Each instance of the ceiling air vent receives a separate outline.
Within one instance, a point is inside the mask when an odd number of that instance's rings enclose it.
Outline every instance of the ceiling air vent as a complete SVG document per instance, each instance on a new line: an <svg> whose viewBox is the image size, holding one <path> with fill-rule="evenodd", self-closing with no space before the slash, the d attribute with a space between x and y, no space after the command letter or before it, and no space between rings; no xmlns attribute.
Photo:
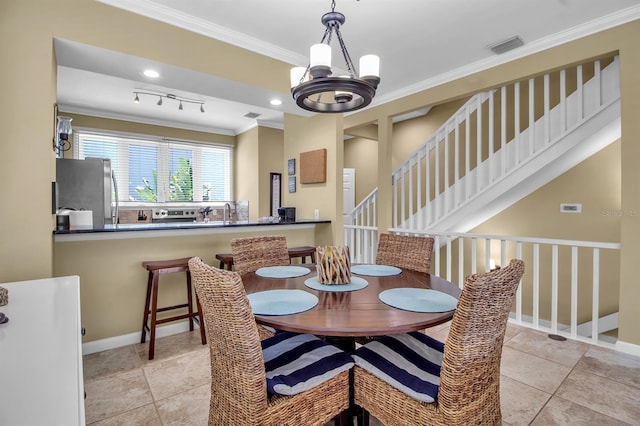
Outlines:
<svg viewBox="0 0 640 426"><path fill-rule="evenodd" d="M523 40L518 36L514 36L502 41L497 42L488 46L488 48L496 54L502 54L506 52L521 46L524 44Z"/></svg>
<svg viewBox="0 0 640 426"><path fill-rule="evenodd" d="M245 113L244 117L253 119L256 118L261 115L260 113L250 112L246 114Z"/></svg>

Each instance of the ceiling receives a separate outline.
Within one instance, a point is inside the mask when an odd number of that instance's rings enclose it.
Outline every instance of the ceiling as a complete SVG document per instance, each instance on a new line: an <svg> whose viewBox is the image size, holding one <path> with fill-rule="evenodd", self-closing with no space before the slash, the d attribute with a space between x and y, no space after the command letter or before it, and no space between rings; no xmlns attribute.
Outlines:
<svg viewBox="0 0 640 426"><path fill-rule="evenodd" d="M348 50L357 67L358 57L369 53L378 54L381 62L381 82L371 107L598 31L640 18L640 0L401 0L336 0L336 10L345 14L346 21L341 30ZM297 107L288 93L279 93L166 64L56 38L55 48L58 65L58 104L61 111L233 135L241 133L257 125L282 128L283 112L307 116L312 114ZM309 46L320 41L324 30L319 18L331 8L330 0L96 0L103 3L224 41L297 66L307 66ZM205 113L200 112L199 105L185 103L182 111L178 109L178 102L164 98L162 107L157 105L158 97L140 95L140 104L133 103L134 91L169 94L204 102ZM523 39L524 45L501 55L494 54L488 46L516 35ZM158 70L160 77L152 80L141 74L147 68ZM334 65L343 66L343 61L337 55L338 46L334 43ZM272 106L268 103L273 97L282 100L282 106ZM249 113L259 114L257 118L244 116ZM282 79L288 82L289 76L283 74Z"/></svg>

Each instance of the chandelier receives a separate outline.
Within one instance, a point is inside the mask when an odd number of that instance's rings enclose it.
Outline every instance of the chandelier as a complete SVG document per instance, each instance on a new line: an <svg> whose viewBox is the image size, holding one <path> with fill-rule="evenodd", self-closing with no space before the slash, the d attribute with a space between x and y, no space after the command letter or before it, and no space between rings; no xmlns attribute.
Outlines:
<svg viewBox="0 0 640 426"><path fill-rule="evenodd" d="M178 109L182 111L183 109L183 103L200 104L200 112L203 113L205 112L203 105L205 105L203 101L181 97L179 97L173 94L163 94L147 92L139 91L132 92L135 94L134 103L138 104L140 101L139 95L147 95L151 96L158 97L158 101L156 104L159 106L163 105L163 98L168 99L174 101L178 101L179 103Z"/></svg>
<svg viewBox="0 0 640 426"><path fill-rule="evenodd" d="M360 74L356 78L356 71L348 52L340 31L340 27L345 21L345 16L341 13L335 11L335 0L331 2L331 11L323 15L321 21L326 28L320 44L311 45L309 66L292 68L290 74L292 95L298 106L309 111L324 113L334 113L354 111L365 107L371 103L380 80L379 75L379 58L375 55L366 55L361 57L359 62ZM349 75L341 76L333 76L331 65L331 40L334 33L337 38Z"/></svg>

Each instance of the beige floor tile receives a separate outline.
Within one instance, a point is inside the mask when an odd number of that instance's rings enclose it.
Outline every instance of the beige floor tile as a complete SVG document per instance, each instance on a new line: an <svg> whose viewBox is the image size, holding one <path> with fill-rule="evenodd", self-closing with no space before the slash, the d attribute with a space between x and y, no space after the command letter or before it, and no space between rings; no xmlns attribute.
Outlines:
<svg viewBox="0 0 640 426"><path fill-rule="evenodd" d="M553 397L545 406L531 424L531 426L544 426L567 425L583 426L587 425L610 426L622 426L628 424L621 421L594 411L588 408L559 397Z"/></svg>
<svg viewBox="0 0 640 426"><path fill-rule="evenodd" d="M90 423L105 419L124 412L152 403L152 396L142 371L138 369L85 382L85 390L87 395L85 403L86 422Z"/></svg>
<svg viewBox="0 0 640 426"><path fill-rule="evenodd" d="M133 346L138 354L141 363L146 364L155 362L182 355L207 346L202 344L199 329L197 328L192 332L185 332L157 339L155 345L154 360L148 360L149 337L147 335L147 342L143 344L137 344Z"/></svg>
<svg viewBox="0 0 640 426"><path fill-rule="evenodd" d="M558 341L549 338L547 333L531 330L523 330L507 342L505 345L511 348L533 355L543 358L571 367L575 366L576 364L589 348L588 344L572 340Z"/></svg>
<svg viewBox="0 0 640 426"><path fill-rule="evenodd" d="M150 404L126 412L116 416L91 424L91 426L129 426L133 425L138 426L160 426L162 423L154 405Z"/></svg>
<svg viewBox="0 0 640 426"><path fill-rule="evenodd" d="M132 345L122 347L83 356L83 373L85 381L114 374L132 370L140 367L141 364L138 356Z"/></svg>
<svg viewBox="0 0 640 426"><path fill-rule="evenodd" d="M501 367L501 374L545 392L551 394L555 391L569 373L571 368L564 365L522 352L505 346L503 349Z"/></svg>
<svg viewBox="0 0 640 426"><path fill-rule="evenodd" d="M640 388L640 358L608 349L597 347L592 347L585 355L576 366L576 371L594 374L622 383ZM637 393L640 394L640 389Z"/></svg>
<svg viewBox="0 0 640 426"><path fill-rule="evenodd" d="M501 376L500 389L501 410L502 412L503 422L513 426L528 425L535 417L538 412L549 399L551 395L505 376Z"/></svg>
<svg viewBox="0 0 640 426"><path fill-rule="evenodd" d="M505 334L504 341L505 343L512 339L515 336L521 332L525 330L527 330L527 328L522 326L509 323L507 323L507 326Z"/></svg>
<svg viewBox="0 0 640 426"><path fill-rule="evenodd" d="M182 393L161 400L156 403L159 415L164 426L193 425L207 425L209 412L210 400L210 383L203 385Z"/></svg>
<svg viewBox="0 0 640 426"><path fill-rule="evenodd" d="M631 424L639 424L640 414L640 393L636 387L627 385L592 374L587 374L581 371L573 371L557 391L556 395L598 412Z"/></svg>
<svg viewBox="0 0 640 426"><path fill-rule="evenodd" d="M181 356L150 363L143 367L143 370L154 398L157 401L210 382L210 357L208 349L206 347Z"/></svg>

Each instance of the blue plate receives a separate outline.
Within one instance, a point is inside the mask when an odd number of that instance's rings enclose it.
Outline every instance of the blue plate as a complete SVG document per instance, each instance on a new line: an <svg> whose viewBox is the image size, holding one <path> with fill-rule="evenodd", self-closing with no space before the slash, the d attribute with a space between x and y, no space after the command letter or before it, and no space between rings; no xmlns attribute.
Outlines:
<svg viewBox="0 0 640 426"><path fill-rule="evenodd" d="M401 269L396 267L387 265L369 264L351 265L351 272L355 274L373 276L390 276L399 275L402 271Z"/></svg>
<svg viewBox="0 0 640 426"><path fill-rule="evenodd" d="M368 286L368 282L364 279L359 277L352 276L351 277L351 283L347 284L334 284L330 285L322 284L318 281L317 276L308 279L304 281L304 285L315 290L329 292L346 292L358 290L362 289Z"/></svg>
<svg viewBox="0 0 640 426"><path fill-rule="evenodd" d="M315 295L302 290L292 289L278 289L252 293L247 296L249 300L254 315L288 315L306 311L315 307L318 303L318 299Z"/></svg>
<svg viewBox="0 0 640 426"><path fill-rule="evenodd" d="M289 278L298 277L306 275L310 273L310 269L304 267L296 266L272 266L270 267L264 267L260 268L255 272L258 276L270 278Z"/></svg>
<svg viewBox="0 0 640 426"><path fill-rule="evenodd" d="M457 299L449 295L432 289L410 288L396 288L383 291L379 295L379 299L386 304L399 309L416 312L431 313L448 312L456 309L457 303Z"/></svg>

